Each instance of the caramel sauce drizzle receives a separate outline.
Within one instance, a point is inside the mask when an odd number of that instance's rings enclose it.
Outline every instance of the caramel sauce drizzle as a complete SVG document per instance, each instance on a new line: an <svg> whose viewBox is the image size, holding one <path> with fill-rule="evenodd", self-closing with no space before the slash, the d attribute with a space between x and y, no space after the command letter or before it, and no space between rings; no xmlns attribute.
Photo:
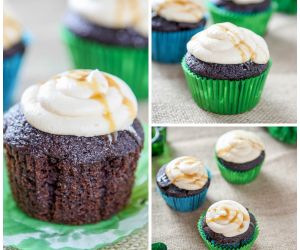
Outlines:
<svg viewBox="0 0 300 250"><path fill-rule="evenodd" d="M243 49L243 46L250 54L250 59L253 60L256 58L256 54L254 50L244 41L234 32L230 30L222 25L219 24L218 26L226 32L229 36L231 41L235 48L239 51L243 62L245 62L247 61L246 57L246 53ZM235 41L238 40L238 42Z"/></svg>
<svg viewBox="0 0 300 250"><path fill-rule="evenodd" d="M81 70L83 71L71 71L68 76L73 79L77 81L87 87L94 93L90 98L99 102L104 106L104 111L103 115L104 119L108 121L110 131L114 131L116 128L115 122L114 122L112 114L110 111L108 103L106 98L105 95L99 92L97 83L95 81L91 83L86 83L86 79L91 71L85 70ZM128 109L131 118L135 118L136 114L136 111L135 106L131 101L130 99L125 96L124 95L121 90L120 86L109 76L104 74L110 88L115 88L117 89L119 93L123 98L122 104L126 106Z"/></svg>

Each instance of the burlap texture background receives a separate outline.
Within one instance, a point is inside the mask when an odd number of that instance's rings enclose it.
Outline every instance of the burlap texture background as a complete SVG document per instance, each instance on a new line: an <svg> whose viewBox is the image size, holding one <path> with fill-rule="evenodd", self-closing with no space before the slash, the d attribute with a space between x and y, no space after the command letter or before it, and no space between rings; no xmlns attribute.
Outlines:
<svg viewBox="0 0 300 250"><path fill-rule="evenodd" d="M235 185L227 183L222 177L213 159L214 150L214 146L219 136L232 128L168 128L168 139L172 152L172 157L187 155L197 156L205 162L212 172L212 180L204 206L194 212L188 213L183 213L175 212L168 207L160 196L155 190L156 186L154 182L153 186L152 225L152 242L163 242L167 244L170 250L174 250L189 249L193 250L206 249L202 240L199 235L196 225L201 213L213 203L220 200L227 199L231 199L239 202L250 209L255 215L258 221L261 231L253 249L262 250L280 250L284 249L291 250L296 249L296 238L297 210L296 205L297 197L296 162L297 153L295 146L289 146L277 141L270 136L264 128L252 128L248 130L254 131L261 137L266 147L266 160L258 177L254 182L246 185ZM158 170L159 164L162 164L162 158L154 160L154 172Z"/></svg>

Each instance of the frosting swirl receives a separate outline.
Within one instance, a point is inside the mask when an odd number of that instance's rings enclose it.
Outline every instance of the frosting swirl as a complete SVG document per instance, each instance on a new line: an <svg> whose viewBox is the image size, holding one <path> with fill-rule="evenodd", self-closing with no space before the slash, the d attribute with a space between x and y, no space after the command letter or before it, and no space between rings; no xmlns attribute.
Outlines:
<svg viewBox="0 0 300 250"><path fill-rule="evenodd" d="M95 70L73 70L62 73L56 76L44 83L31 86L24 93L21 100L21 106L27 121L34 127L42 131L53 134L63 135L86 136L86 137L103 135L118 131L127 129L133 122L137 115L137 102L135 96L125 82L115 76Z"/></svg>
<svg viewBox="0 0 300 250"><path fill-rule="evenodd" d="M228 162L237 163L244 163L252 161L259 157L262 152L265 148L263 143L259 137L253 133L248 131L240 130L234 130L229 132L228 132L221 136L218 140L216 146L216 153L218 157Z"/></svg>
<svg viewBox="0 0 300 250"><path fill-rule="evenodd" d="M152 10L158 15L166 19L166 20L179 22L192 23L196 23L203 19L204 15L204 10L200 2L195 0L153 0L152 3Z"/></svg>
<svg viewBox="0 0 300 250"><path fill-rule="evenodd" d="M264 39L250 30L243 28L227 22L228 23L221 23L215 24L203 31L198 33L188 42L187 47L188 52L200 60L208 63L227 64L240 64L249 61L259 64L267 64L270 58L268 47Z"/></svg>
<svg viewBox="0 0 300 250"><path fill-rule="evenodd" d="M6 10L5 10L3 14L3 46L4 50L8 49L12 47L21 41L23 30L21 24L15 18L10 11Z"/></svg>
<svg viewBox="0 0 300 250"><path fill-rule="evenodd" d="M127 28L133 28L139 33L144 36L148 35L148 0L84 0L86 1L78 0L68 0L69 6L71 10L73 10L91 22L104 27L120 29Z"/></svg>
<svg viewBox="0 0 300 250"><path fill-rule="evenodd" d="M233 0L231 1L237 4L243 5L250 4L256 4L264 2L266 0Z"/></svg>
<svg viewBox="0 0 300 250"><path fill-rule="evenodd" d="M206 214L206 222L209 228L216 233L224 235L226 237L233 237L244 233L248 230L250 223L250 217L248 212L246 208L237 202L230 200L224 200L217 202L210 206Z"/></svg>
<svg viewBox="0 0 300 250"><path fill-rule="evenodd" d="M166 174L171 183L179 188L187 190L197 190L202 188L206 183L208 179L208 174L202 162L193 157L188 156L184 156L175 159L168 163L166 167Z"/></svg>

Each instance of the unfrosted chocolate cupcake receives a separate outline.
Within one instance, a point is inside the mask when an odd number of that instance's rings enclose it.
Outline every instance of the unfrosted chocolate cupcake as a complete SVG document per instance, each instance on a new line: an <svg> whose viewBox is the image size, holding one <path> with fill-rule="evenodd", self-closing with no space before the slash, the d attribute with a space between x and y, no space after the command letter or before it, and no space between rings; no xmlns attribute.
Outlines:
<svg viewBox="0 0 300 250"><path fill-rule="evenodd" d="M133 94L126 84L117 77L95 70L73 70L58 75L39 85L33 85L24 92L21 103L13 107L4 117L4 146L11 189L15 200L20 208L30 216L47 221L66 224L78 224L93 223L107 219L125 207L129 199L134 182L134 174L143 144L144 138L142 126L136 118L137 110L137 103Z"/></svg>
<svg viewBox="0 0 300 250"><path fill-rule="evenodd" d="M205 200L207 191L210 185L210 173L208 169L206 169L202 162L193 157L189 156L184 156L175 159L165 165L161 167L156 176L156 180L158 188L162 196L168 205L172 208L178 211L183 212L187 212L192 211L200 207Z"/></svg>
<svg viewBox="0 0 300 250"><path fill-rule="evenodd" d="M222 175L227 181L238 184L243 184L248 183L252 181L257 177L260 172L261 168L265 158L265 147L262 141L259 136L250 131L240 130L234 130L226 133L219 138L216 144L216 159L217 163Z"/></svg>
<svg viewBox="0 0 300 250"><path fill-rule="evenodd" d="M230 200L223 200L213 204L208 208L207 212L202 215L198 223L198 229L200 234L206 245L208 245L209 249L216 249L214 248L223 249L250 249L257 237L259 232L257 222L253 214L250 212L243 206L237 202Z"/></svg>

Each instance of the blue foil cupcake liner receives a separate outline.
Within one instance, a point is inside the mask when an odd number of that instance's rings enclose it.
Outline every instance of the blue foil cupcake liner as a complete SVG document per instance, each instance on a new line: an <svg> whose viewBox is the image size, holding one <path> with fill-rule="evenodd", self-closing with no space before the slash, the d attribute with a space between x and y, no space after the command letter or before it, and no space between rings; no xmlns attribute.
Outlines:
<svg viewBox="0 0 300 250"><path fill-rule="evenodd" d="M182 212L189 212L193 211L197 209L205 202L208 189L208 188L205 189L199 193L198 194L185 197L177 197L169 196L160 191L159 187L158 190L168 206L177 211ZM211 175L209 170L207 170L208 172L208 177L210 181L211 179Z"/></svg>
<svg viewBox="0 0 300 250"><path fill-rule="evenodd" d="M189 30L184 31L170 32L164 32L152 31L152 59L159 62L166 63L180 63L187 50L186 45L193 35L203 30L205 26L202 26L197 28Z"/></svg>
<svg viewBox="0 0 300 250"><path fill-rule="evenodd" d="M21 67L24 55L24 51L20 52L18 52L13 55L3 58L3 110L6 111L11 105L13 100L14 92L18 82L18 79L19 71ZM29 42L30 38L29 34L25 34L22 40L26 48Z"/></svg>

